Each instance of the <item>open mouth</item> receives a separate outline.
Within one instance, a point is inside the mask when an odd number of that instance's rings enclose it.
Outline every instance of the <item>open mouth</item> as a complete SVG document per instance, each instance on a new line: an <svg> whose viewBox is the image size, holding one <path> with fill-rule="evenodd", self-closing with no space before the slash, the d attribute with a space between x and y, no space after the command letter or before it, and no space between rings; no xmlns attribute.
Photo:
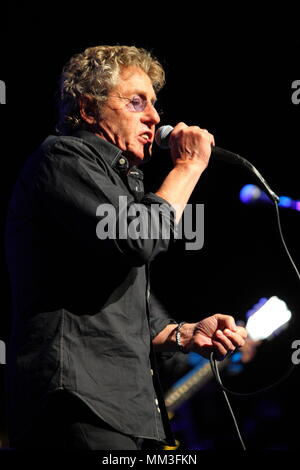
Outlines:
<svg viewBox="0 0 300 470"><path fill-rule="evenodd" d="M140 135L139 134L139 138L141 142L145 145L145 144L153 142L152 141L152 135L151 137L150 133L144 133Z"/></svg>

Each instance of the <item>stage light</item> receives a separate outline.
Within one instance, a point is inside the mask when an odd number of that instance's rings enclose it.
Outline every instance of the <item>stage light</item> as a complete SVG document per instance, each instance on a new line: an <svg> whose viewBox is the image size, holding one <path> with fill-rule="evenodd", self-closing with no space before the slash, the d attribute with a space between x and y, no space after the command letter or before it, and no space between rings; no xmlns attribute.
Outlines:
<svg viewBox="0 0 300 470"><path fill-rule="evenodd" d="M269 298L263 297L246 313L247 322L245 327L248 333L248 339L253 342L258 341L252 347L256 348L260 345L260 341L279 333L288 323L292 315L284 301L275 296ZM166 393L165 400L167 406L168 412L174 412L183 402L187 400L201 388L206 382L210 380L213 376L209 360L204 358L196 353L188 353L188 362L192 369L175 382ZM232 356L227 357L219 363L219 370L226 366L230 372L237 373L241 371L243 364L243 348ZM250 360L255 356L255 351L253 356Z"/></svg>
<svg viewBox="0 0 300 470"><path fill-rule="evenodd" d="M268 300L254 313L249 317L246 325L246 329L250 337L254 340L261 340L265 339L273 334L277 330L284 325L289 321L291 317L291 313L284 301L275 296L273 296Z"/></svg>
<svg viewBox="0 0 300 470"><path fill-rule="evenodd" d="M266 203L270 204L273 203L264 191L257 186L252 184L246 184L240 191L240 201L246 204ZM287 196L280 196L278 204L279 207L291 209L295 210L300 211L300 201L293 200L293 199Z"/></svg>
<svg viewBox="0 0 300 470"><path fill-rule="evenodd" d="M285 196L281 196L279 200L279 201L278 205L282 207L291 208L292 208L293 203L294 201L290 198Z"/></svg>
<svg viewBox="0 0 300 470"><path fill-rule="evenodd" d="M272 202L269 198L258 186L251 184L247 184L241 189L240 194L240 200L244 203L246 204L258 202L265 202L270 203Z"/></svg>

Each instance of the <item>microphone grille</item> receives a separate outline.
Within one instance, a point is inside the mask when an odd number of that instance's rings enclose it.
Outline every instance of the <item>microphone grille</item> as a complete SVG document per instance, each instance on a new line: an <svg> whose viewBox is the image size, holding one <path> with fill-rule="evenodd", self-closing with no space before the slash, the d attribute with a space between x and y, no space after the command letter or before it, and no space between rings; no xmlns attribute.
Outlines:
<svg viewBox="0 0 300 470"><path fill-rule="evenodd" d="M168 138L169 134L173 131L173 127L170 125L164 125L166 126L162 126L158 129L157 129L155 137L156 144L161 148L165 149L169 148L168 142Z"/></svg>

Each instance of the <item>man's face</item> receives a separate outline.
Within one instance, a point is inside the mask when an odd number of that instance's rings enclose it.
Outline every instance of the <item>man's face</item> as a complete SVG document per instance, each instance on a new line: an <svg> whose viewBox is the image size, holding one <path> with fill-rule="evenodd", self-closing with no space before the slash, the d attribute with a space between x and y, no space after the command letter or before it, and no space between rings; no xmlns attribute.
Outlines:
<svg viewBox="0 0 300 470"><path fill-rule="evenodd" d="M121 149L128 158L131 164L139 164L145 159L151 155L155 129L155 125L159 124L160 118L156 110L153 105L157 99L149 76L139 68L131 66L123 69L120 74L118 83L109 93L107 101L102 109L99 125L100 131L98 135ZM146 100L146 104L145 109L140 110L143 106L143 100Z"/></svg>

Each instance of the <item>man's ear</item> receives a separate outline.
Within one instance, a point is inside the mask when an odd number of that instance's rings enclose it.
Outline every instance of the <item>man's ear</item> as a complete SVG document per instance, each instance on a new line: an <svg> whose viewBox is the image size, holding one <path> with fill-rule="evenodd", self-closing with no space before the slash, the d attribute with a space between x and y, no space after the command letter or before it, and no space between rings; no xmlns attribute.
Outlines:
<svg viewBox="0 0 300 470"><path fill-rule="evenodd" d="M95 100L91 97L87 95L83 95L80 97L79 104L79 108L81 117L84 121L90 125L95 125L97 122L96 116L96 111Z"/></svg>

